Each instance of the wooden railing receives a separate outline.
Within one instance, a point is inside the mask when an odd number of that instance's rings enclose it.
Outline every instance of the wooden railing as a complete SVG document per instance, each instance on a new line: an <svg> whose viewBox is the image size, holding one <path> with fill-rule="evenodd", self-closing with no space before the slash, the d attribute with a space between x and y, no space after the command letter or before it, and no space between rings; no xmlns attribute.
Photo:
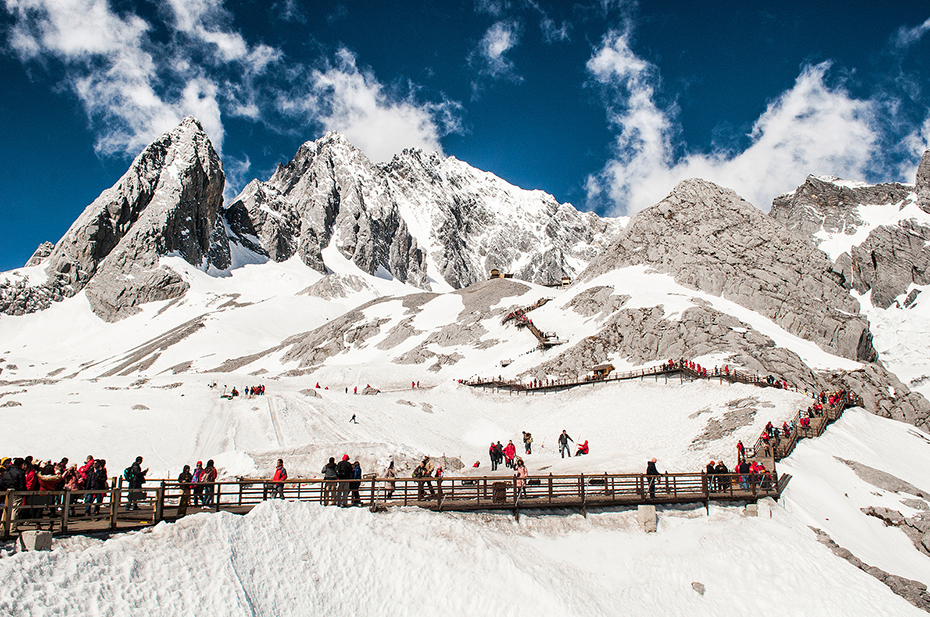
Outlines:
<svg viewBox="0 0 930 617"><path fill-rule="evenodd" d="M264 479L243 479L227 482L202 483L195 486L213 489L213 499L206 507L192 503L183 509L179 508L182 497L194 499L190 485L166 481L136 489L118 488L87 491L5 491L2 515L2 537L11 537L20 526L47 527L57 533L75 532L86 533L141 527L204 510L244 513L262 501L282 495L284 499L328 505L359 505L377 509L393 506L412 506L441 511L535 508L566 508L634 505L644 503L708 503L715 500L748 500L778 495L778 478L774 473L742 476L735 474L709 476L699 473L658 474L597 474L529 476L522 482L511 476L400 478L389 479L370 477L352 481L312 479L295 479L276 484ZM86 494L100 495L101 502L93 504L91 516L83 516ZM54 516L39 516L27 510L49 509L53 510ZM131 492L139 510L126 509ZM13 508L19 508L19 516L14 519ZM99 506L99 514L92 513Z"/></svg>

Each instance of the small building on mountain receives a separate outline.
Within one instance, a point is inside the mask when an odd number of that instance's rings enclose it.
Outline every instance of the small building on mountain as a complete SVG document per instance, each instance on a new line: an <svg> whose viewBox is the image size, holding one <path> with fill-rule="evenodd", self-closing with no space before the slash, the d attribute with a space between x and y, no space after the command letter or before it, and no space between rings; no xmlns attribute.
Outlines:
<svg viewBox="0 0 930 617"><path fill-rule="evenodd" d="M595 366L592 370L595 379L604 379L616 368L611 364L608 363Z"/></svg>

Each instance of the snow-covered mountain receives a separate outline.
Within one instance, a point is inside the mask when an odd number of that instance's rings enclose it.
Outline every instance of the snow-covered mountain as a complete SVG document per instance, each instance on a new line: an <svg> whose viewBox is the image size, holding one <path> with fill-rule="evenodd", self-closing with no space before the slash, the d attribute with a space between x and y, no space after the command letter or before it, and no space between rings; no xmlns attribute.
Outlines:
<svg viewBox="0 0 930 617"><path fill-rule="evenodd" d="M454 159L411 150L377 166L335 133L306 144L266 182L255 181L223 209L221 163L195 120L189 119L141 153L119 183L95 200L54 247L42 246L26 266L0 276L0 454L103 456L119 464L143 453L156 475L176 474L182 464L214 457L223 476L267 474L280 455L294 476L315 475L328 457L345 451L376 472L392 457L404 471L423 453L443 456L450 473L463 473L486 454L488 441L534 433L538 449L528 460L531 473L638 472L652 455L668 470L699 470L709 458L732 460L736 439L752 444L769 419L779 424L810 404L809 392L845 388L863 396L864 404L778 465L795 476L778 504L768 504L769 519L748 520L736 508L666 509L657 542L636 532L628 511L517 524L492 515L335 513L303 504L267 505L243 520L203 514L139 537L62 544L50 557L22 555L0 558L0 608L36 613L73 611L30 591L41 572L100 571L91 580L55 580L76 595L97 588L111 608L133 601L150 612L170 589L147 582L129 599L116 556L126 549L151 555L148 580L180 563L252 591L180 600L178 614L267 612L289 614L280 602L313 586L334 556L377 546L373 559L405 597L417 598L419 586L405 585L409 569L385 555L431 556L438 581L457 578L465 591L446 595L436 606L467 615L490 581L479 572L500 557L500 547L516 541L529 556L508 561L499 598L544 596L557 614L663 613L688 614L731 614L745 610L757 586L733 582L741 571L795 591L787 612L914 614L930 579L930 553L918 532L928 505L920 470L929 466L930 294L924 294L922 236L930 200L929 154L914 185L866 185L813 177L765 214L729 190L699 179L682 182L663 200L626 221L598 219L537 191L524 191ZM518 397L466 388L457 380L477 376L540 380L583 376L607 361L623 372L680 357L786 380L791 390L761 389L745 384L636 382L597 384L542 396ZM359 568L344 570L319 594L318 613L369 614L387 592ZM303 544L312 553L291 584L255 596L249 573L263 571L262 550L285 563ZM552 444L562 428L593 445L589 457L561 460ZM616 550L649 564L650 581L617 569ZM503 317L523 307L551 347ZM224 399L223 390L262 383L266 397ZM446 517L426 544L403 527L436 525L434 516ZM828 537L860 560L859 569L832 554ZM581 543L594 556L588 564L562 554ZM540 578L540 563L561 573L567 587ZM242 542L242 551L199 549L222 545L227 534ZM309 543L305 536L310 521L329 521ZM825 577L830 584L801 585L796 574ZM612 591L619 585L646 590L635 598ZM282 538L269 542L266 525L282 526ZM575 280L569 287L546 287L564 275ZM487 278L491 268L514 274L513 278ZM611 598L592 606L579 600L594 596ZM463 545L476 564L461 564ZM712 546L687 541L706 536ZM668 574L673 563L688 574ZM592 583L590 569L606 572Z"/></svg>
<svg viewBox="0 0 930 617"><path fill-rule="evenodd" d="M288 164L280 166L267 182L252 181L231 204L226 213L234 231L249 248L282 262L296 255L307 265L326 273L324 249L333 248L368 274L386 275L425 290L445 290L461 288L487 278L492 268L538 284L559 283L564 276L574 277L620 227L619 221L579 212L569 204L561 204L541 191L524 191L458 160L408 149L387 164L375 165L340 135L331 132L319 140L305 143Z"/></svg>

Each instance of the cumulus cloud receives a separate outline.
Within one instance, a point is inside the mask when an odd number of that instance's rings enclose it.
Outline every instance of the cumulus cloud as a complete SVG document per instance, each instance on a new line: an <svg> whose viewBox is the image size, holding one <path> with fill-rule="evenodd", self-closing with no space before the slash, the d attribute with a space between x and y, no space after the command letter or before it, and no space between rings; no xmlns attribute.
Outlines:
<svg viewBox="0 0 930 617"><path fill-rule="evenodd" d="M503 78L518 81L522 78L517 74L513 62L505 55L519 43L521 27L519 22L515 20L503 20L495 23L488 29L469 58L470 64L483 76L494 78Z"/></svg>
<svg viewBox="0 0 930 617"><path fill-rule="evenodd" d="M308 78L308 92L299 100L284 92L278 102L279 109L288 116L303 115L309 120L320 123L324 130L340 132L374 161L386 161L404 148L417 147L442 153L440 138L447 133L461 130L458 122L459 106L454 102L425 103L415 100L413 90L400 95L383 86L371 72L359 68L354 53L342 48L336 55L336 60L325 68L314 70Z"/></svg>
<svg viewBox="0 0 930 617"><path fill-rule="evenodd" d="M386 159L404 147L417 146L441 152L440 137L458 129L459 107L451 101L419 102L412 85L400 94L382 85L370 71L360 70L352 53L341 49L334 60L322 59L323 70L291 61L284 70L273 70L284 58L282 50L263 44L251 44L233 25L233 18L220 0L170 0L159 7L158 20L150 23L133 13L115 11L106 0L2 0L14 20L7 34L12 51L25 63L62 70L64 87L76 94L97 133L96 150L105 155L133 155L161 134L177 125L186 114L198 117L218 151L223 147L225 117L244 117L275 130L282 117L300 117L302 125L340 131L376 160ZM247 158L243 163L233 161L235 177L250 169Z"/></svg>
<svg viewBox="0 0 930 617"><path fill-rule="evenodd" d="M854 99L844 88L827 84L828 63L804 67L792 88L769 103L766 110L752 126L749 147L739 152L688 153L676 156L681 150L675 139L679 133L675 109L662 109L655 103L659 77L655 67L630 50L627 32L610 32L586 65L589 73L608 95L608 119L617 129L614 144L614 156L600 172L589 177L587 182L588 198L594 204L607 202L614 214L629 214L660 201L681 179L700 177L733 189L756 206L767 210L775 196L802 183L808 173L831 174L853 179L864 178L880 135L875 128L877 105L874 101Z"/></svg>

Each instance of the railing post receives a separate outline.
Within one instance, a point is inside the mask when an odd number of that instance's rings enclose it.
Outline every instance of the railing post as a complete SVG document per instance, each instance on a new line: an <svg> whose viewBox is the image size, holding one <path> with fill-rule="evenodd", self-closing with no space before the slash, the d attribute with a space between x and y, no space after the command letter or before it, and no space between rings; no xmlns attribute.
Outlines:
<svg viewBox="0 0 930 617"><path fill-rule="evenodd" d="M71 498L71 492L69 489L65 489L62 501L61 531L63 533L67 531L68 522Z"/></svg>
<svg viewBox="0 0 930 617"><path fill-rule="evenodd" d="M7 538L11 536L12 518L12 513L14 498L14 492L12 489L8 489L5 494L5 498L3 514L3 537Z"/></svg>
<svg viewBox="0 0 930 617"><path fill-rule="evenodd" d="M110 506L109 529L117 529L117 516L121 498L121 488L110 489ZM121 478L118 484L122 484Z"/></svg>
<svg viewBox="0 0 930 617"><path fill-rule="evenodd" d="M215 491L215 512L220 512L221 490L223 484L219 483L214 484Z"/></svg>
<svg viewBox="0 0 930 617"><path fill-rule="evenodd" d="M238 487L238 501L237 505L240 506L242 505L243 492L243 488L244 484L241 478L240 479Z"/></svg>
<svg viewBox="0 0 930 617"><path fill-rule="evenodd" d="M165 496L165 483L163 480L156 489L156 499L154 515L154 520L156 523L163 520Z"/></svg>
<svg viewBox="0 0 930 617"><path fill-rule="evenodd" d="M584 475L583 472L580 476L580 496L583 503L585 502L585 488Z"/></svg>
<svg viewBox="0 0 930 617"><path fill-rule="evenodd" d="M372 476L371 481L370 507L374 508L375 504L376 482L376 478Z"/></svg>
<svg viewBox="0 0 930 617"><path fill-rule="evenodd" d="M548 491L549 503L551 503L553 498L553 477L551 471L548 478Z"/></svg>

